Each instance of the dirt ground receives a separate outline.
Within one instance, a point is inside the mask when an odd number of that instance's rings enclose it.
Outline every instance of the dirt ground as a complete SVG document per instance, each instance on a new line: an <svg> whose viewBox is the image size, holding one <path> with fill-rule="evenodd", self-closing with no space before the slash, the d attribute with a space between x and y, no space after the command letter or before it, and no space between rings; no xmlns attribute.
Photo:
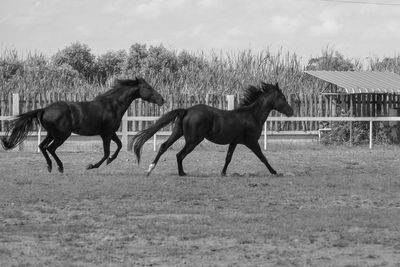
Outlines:
<svg viewBox="0 0 400 267"><path fill-rule="evenodd" d="M150 177L143 174L154 155L149 146L144 150L142 166L137 166L132 153L124 152L110 165L86 172L85 166L101 158L100 151L79 153L59 152L65 167L65 174L48 173L41 154L26 152L0 152L0 266L385 266L400 266L400 148L393 146L374 147L371 151L365 147L322 147L300 148L273 146L265 153L271 164L283 177L271 176L261 162L245 148L239 146L234 155L226 177L220 177L227 147L199 147L183 161L188 177L178 177L175 157L176 149L167 151Z"/></svg>

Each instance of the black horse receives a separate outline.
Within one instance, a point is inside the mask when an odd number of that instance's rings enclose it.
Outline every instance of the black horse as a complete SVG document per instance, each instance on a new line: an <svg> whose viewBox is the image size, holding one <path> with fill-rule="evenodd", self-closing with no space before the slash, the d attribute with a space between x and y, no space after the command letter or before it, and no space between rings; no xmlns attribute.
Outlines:
<svg viewBox="0 0 400 267"><path fill-rule="evenodd" d="M261 135L263 126L270 112L274 109L288 116L293 116L293 111L279 87L277 83L275 85L271 84L261 83L261 89L251 86L246 89L239 108L230 111L222 110L202 104L191 107L187 109L178 109L168 112L163 116L152 126L138 133L133 140L135 153L140 163L141 149L145 142L159 130L175 120L175 125L172 133L168 140L161 145L160 149L153 162L149 167L147 174L149 175L156 165L161 155L177 140L183 135L185 139L185 144L183 148L177 155L178 170L180 176L185 175L182 164L183 159L205 138L214 143L223 145L228 143L229 146L224 166L222 170L221 175L225 176L227 168L237 144L243 144L253 151L256 155L266 166L272 175L277 173L268 162L261 150L258 141Z"/></svg>
<svg viewBox="0 0 400 267"><path fill-rule="evenodd" d="M14 148L24 140L35 124L40 124L47 130L47 135L44 140L40 143L39 147L47 162L48 171L51 172L52 168L52 162L47 151L53 156L58 166L58 170L62 173L64 169L61 161L55 153L57 148L62 145L69 136L73 133L80 135L89 136L100 135L103 142L104 155L102 159L95 164L89 164L87 169L98 168L106 159L108 164L112 162L117 156L123 145L115 132L119 129L122 117L134 99L141 98L146 101L157 104L161 106L164 102L162 96L156 91L142 78L137 78L132 80L116 80L110 90L94 98L94 100L86 102L73 102L59 101L51 104L44 108L31 111L18 115L15 119L11 121L6 136L2 137L1 142L4 149L8 150ZM111 140L116 143L117 149L110 158L110 144Z"/></svg>

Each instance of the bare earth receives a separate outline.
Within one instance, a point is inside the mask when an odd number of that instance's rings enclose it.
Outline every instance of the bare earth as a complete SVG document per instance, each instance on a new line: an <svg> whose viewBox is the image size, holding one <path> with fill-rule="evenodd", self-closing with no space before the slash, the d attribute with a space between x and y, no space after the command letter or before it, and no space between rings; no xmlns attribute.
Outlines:
<svg viewBox="0 0 400 267"><path fill-rule="evenodd" d="M183 161L188 177L178 177L175 156L178 146L166 153L150 177L143 174L154 155L149 146L145 148L142 166L137 166L132 153L124 152L110 165L86 172L85 166L101 157L101 151L79 153L59 152L65 164L65 174L48 173L42 155L28 152L0 152L0 266L385 266L400 266L400 149L394 146L376 147L371 151L365 147L333 147L289 148L275 146L265 153L271 164L283 177L271 176L259 160L245 148L239 146L233 157L227 178L219 175L224 162L227 146L199 147Z"/></svg>

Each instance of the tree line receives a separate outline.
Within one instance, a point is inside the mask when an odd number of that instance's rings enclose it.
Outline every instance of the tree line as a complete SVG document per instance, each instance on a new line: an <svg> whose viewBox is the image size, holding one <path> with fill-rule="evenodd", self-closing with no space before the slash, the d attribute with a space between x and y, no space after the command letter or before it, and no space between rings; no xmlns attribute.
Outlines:
<svg viewBox="0 0 400 267"><path fill-rule="evenodd" d="M132 78L138 76L143 77L159 90L165 93L175 94L184 93L239 93L246 85L258 83L260 80L268 82L278 82L284 90L290 93L311 93L319 90L319 83L304 73L304 70L327 70L346 71L369 70L388 71L400 73L400 57L369 58L367 65L359 60L344 57L340 52L328 47L322 49L321 55L311 58L305 63L303 59L294 53L281 51L273 52L267 48L262 51L254 52L250 50L228 53L217 52L208 54L203 52L191 53L185 50L179 51L168 49L161 44L156 46L149 46L137 43L130 46L128 50L109 51L100 55L94 55L88 45L79 42L75 42L60 50L50 57L38 52L30 53L24 57L17 50L4 50L0 56L0 92L45 92L49 91L62 92L80 92L95 93L108 89L114 78Z"/></svg>

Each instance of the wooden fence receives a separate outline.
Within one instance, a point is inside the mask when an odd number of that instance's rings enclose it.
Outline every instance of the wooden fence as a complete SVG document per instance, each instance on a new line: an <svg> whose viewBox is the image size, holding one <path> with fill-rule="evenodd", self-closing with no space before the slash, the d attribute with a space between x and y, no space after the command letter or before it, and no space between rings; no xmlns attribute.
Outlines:
<svg viewBox="0 0 400 267"><path fill-rule="evenodd" d="M400 96L391 94L360 94L348 95L292 94L287 96L287 100L294 110L294 116L299 117L335 117L340 116L363 117L384 117L394 115L390 111L400 107ZM133 102L128 110L128 116L152 116L157 117L165 113L170 110L178 108L185 108L202 103L222 109L228 109L228 101L226 95L215 95L210 94L201 96L189 95L172 95L166 96L166 104L160 107L138 99ZM19 94L19 111L13 114L18 114L31 110L44 107L58 100L73 101L87 101L93 99L94 95L83 94L61 93L48 93L44 94ZM267 129L274 131L314 131L322 127L318 121L296 121L288 122L272 121L267 123ZM10 116L15 112L12 108L13 102L12 94L0 94L0 116ZM139 131L149 126L153 122L145 121L135 121L128 124L128 131ZM231 101L234 107L237 107L239 96L235 95ZM4 132L7 122L1 120L0 127L0 132ZM271 117L278 116L282 116L273 110ZM171 130L169 125L165 130Z"/></svg>
<svg viewBox="0 0 400 267"><path fill-rule="evenodd" d="M267 133L274 133L285 132L317 133L324 127L323 123L335 121L361 121L370 122L370 130L372 134L372 121L400 121L400 118L393 117L390 111L399 107L400 96L388 94L364 95L299 95L287 95L287 100L294 110L294 118L284 118L274 110L265 125L264 141ZM173 109L189 107L201 103L223 109L231 109L238 105L239 96L213 95L196 96L192 95L171 95L166 97L166 104L161 107L137 99L132 103L124 117L119 134L122 138L125 148L128 142L128 136L149 126L161 115ZM44 107L58 100L73 101L85 101L93 99L94 96L78 94L66 94L49 93L45 94L29 94L25 95L13 94L5 95L0 93L0 135L4 134L7 126L7 120L12 116L35 109ZM171 126L162 129L162 135L171 131ZM372 136L370 136L370 145L372 145Z"/></svg>

